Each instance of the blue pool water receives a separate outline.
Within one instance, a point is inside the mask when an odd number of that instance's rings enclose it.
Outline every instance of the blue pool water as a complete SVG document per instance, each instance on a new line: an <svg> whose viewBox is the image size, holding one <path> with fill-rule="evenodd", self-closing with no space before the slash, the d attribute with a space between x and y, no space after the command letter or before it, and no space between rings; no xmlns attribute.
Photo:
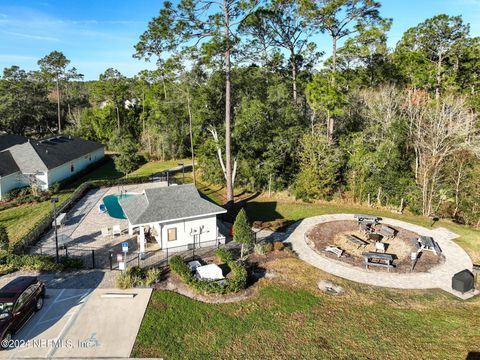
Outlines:
<svg viewBox="0 0 480 360"><path fill-rule="evenodd" d="M125 195L109 195L103 198L103 202L105 206L110 217L120 219L126 219L126 217L119 203L119 199L124 198L130 197L132 195L128 194L123 194Z"/></svg>

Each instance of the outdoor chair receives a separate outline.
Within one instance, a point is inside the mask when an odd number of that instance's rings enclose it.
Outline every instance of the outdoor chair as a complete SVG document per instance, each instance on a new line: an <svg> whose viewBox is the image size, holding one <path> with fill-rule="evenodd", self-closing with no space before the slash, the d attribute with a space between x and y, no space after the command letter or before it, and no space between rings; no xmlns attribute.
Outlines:
<svg viewBox="0 0 480 360"><path fill-rule="evenodd" d="M102 228L101 231L102 237L106 237L110 236L110 233L108 228Z"/></svg>
<svg viewBox="0 0 480 360"><path fill-rule="evenodd" d="M113 236L117 235L121 235L122 233L120 226L121 225L114 225L112 230L112 234Z"/></svg>

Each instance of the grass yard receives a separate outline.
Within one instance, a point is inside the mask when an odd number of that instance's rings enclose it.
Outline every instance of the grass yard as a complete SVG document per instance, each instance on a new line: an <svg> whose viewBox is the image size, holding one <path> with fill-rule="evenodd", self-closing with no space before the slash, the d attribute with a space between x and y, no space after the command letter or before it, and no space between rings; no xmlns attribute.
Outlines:
<svg viewBox="0 0 480 360"><path fill-rule="evenodd" d="M244 302L225 304L205 304L172 292L154 291L141 326L132 355L136 357L163 357L171 359L224 358L239 359L271 358L374 359L384 358L389 359L466 359L468 352L480 351L480 298L464 302L440 291L402 291L374 288L335 278L295 258L276 260L268 264L268 268L274 271L275 278L260 280L258 293ZM319 291L315 285L321 279L328 279L345 287L345 294L338 296L327 295Z"/></svg>
<svg viewBox="0 0 480 360"><path fill-rule="evenodd" d="M139 167L136 171L132 172L129 176L149 176L159 172L165 171L166 170L177 166L182 163L186 165L191 164L191 159L178 159L180 160L157 161L151 161L146 163Z"/></svg>

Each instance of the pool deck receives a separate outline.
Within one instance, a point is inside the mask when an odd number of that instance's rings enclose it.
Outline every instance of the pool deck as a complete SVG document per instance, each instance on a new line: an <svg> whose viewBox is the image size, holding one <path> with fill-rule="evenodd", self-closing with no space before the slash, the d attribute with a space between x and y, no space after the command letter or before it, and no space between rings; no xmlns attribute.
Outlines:
<svg viewBox="0 0 480 360"><path fill-rule="evenodd" d="M167 182L155 182L149 183L129 185L95 189L91 190L81 199L77 203L67 214L67 219L66 224L58 228L58 236L65 235L74 240L68 245L96 249L100 249L111 248L125 241L130 241L132 245L136 245L136 236L128 236L128 221L125 219L118 219L110 217L107 213L100 213L98 209L100 204L105 196L112 195L119 195L121 191L129 193L141 193L142 190L167 186ZM55 246L55 238L53 229L41 238L37 245L46 248L51 248ZM111 230L114 225L119 225L122 230L122 235L113 237L113 236L102 237L101 233L101 229L107 227Z"/></svg>

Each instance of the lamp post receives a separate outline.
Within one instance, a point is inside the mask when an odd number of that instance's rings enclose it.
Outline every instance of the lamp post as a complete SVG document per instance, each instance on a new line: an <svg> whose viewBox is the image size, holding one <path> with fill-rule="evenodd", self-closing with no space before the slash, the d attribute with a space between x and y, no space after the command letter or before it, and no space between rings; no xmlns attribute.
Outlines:
<svg viewBox="0 0 480 360"><path fill-rule="evenodd" d="M56 205L57 201L58 203L58 198L51 198L51 201L53 205L54 217L54 223L55 239L56 257L56 263L59 263L59 254L58 241L57 224Z"/></svg>
<svg viewBox="0 0 480 360"><path fill-rule="evenodd" d="M184 185L185 181L185 176L184 167L184 163L179 163L178 166L182 166L182 182Z"/></svg>

